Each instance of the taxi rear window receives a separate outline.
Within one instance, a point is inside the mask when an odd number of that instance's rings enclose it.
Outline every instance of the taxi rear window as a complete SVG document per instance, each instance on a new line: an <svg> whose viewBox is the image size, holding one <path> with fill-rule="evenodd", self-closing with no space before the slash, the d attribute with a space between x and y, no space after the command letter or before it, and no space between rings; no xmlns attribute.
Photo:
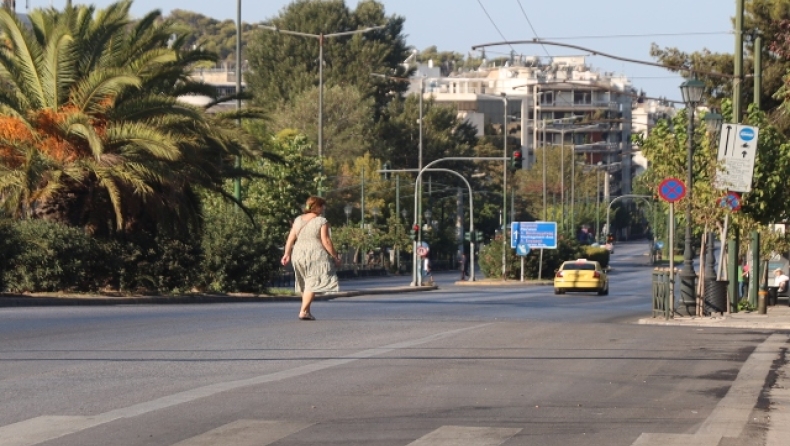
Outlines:
<svg viewBox="0 0 790 446"><path fill-rule="evenodd" d="M595 270L595 264L593 263L567 263L563 266L563 270L569 271L570 270Z"/></svg>

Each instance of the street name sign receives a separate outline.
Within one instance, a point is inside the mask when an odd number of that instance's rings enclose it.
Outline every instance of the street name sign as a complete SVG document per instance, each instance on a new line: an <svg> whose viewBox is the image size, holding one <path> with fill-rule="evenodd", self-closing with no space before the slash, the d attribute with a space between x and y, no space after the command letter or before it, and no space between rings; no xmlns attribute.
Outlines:
<svg viewBox="0 0 790 446"><path fill-rule="evenodd" d="M551 222L535 221L537 222L519 222L519 239L517 245L522 244L531 249L557 249L557 222Z"/></svg>
<svg viewBox="0 0 790 446"><path fill-rule="evenodd" d="M721 167L716 178L715 185L718 189L741 192L750 192L751 188L759 131L759 127L738 124L726 123L722 125L717 158Z"/></svg>

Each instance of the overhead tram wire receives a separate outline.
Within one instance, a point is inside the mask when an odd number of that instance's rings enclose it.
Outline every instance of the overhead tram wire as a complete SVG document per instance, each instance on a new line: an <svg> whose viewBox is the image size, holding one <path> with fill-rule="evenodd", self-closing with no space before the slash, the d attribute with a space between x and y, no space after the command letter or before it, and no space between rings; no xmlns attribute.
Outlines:
<svg viewBox="0 0 790 446"><path fill-rule="evenodd" d="M538 33L537 33L528 16L522 4L521 4L520 0L516 0L521 10L533 33L534 37L539 39ZM550 58L552 57L550 53L548 51L545 45L542 45L542 47L546 53L546 55Z"/></svg>
<svg viewBox="0 0 790 446"><path fill-rule="evenodd" d="M481 0L477 0L478 3L483 10L485 14L496 30L499 34L502 39L506 41L507 40L490 15L482 3ZM515 53L515 50L511 44L510 47Z"/></svg>
<svg viewBox="0 0 790 446"><path fill-rule="evenodd" d="M545 37L541 39L546 40L570 40L593 39L603 39L626 38L637 38L660 37L687 36L714 35L731 35L735 33L731 31L721 31L719 32L695 32L673 33L659 33L637 34L602 35L578 36Z"/></svg>
<svg viewBox="0 0 790 446"><path fill-rule="evenodd" d="M545 39L539 39L535 38L530 40L507 41L486 43L472 46L472 50L477 50L491 46L506 45L512 47L513 44L519 45L522 44L544 44L569 48L587 52L594 56L600 56L624 62L646 65L670 70L671 71L694 73L719 78L733 79L735 76L730 74L700 70L690 66L684 65L679 66L669 65L623 57L610 54L573 44L556 42ZM743 77L750 77L748 75Z"/></svg>

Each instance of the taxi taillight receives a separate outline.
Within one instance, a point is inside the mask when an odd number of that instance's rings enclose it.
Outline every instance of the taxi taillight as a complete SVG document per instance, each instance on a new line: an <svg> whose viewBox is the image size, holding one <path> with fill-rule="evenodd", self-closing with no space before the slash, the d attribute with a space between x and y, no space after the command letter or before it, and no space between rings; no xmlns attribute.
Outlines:
<svg viewBox="0 0 790 446"><path fill-rule="evenodd" d="M563 270L562 272L561 270L557 272L555 276L556 277L558 278L563 277Z"/></svg>
<svg viewBox="0 0 790 446"><path fill-rule="evenodd" d="M595 271L593 275L594 278L600 278L601 276L601 274L597 271Z"/></svg>

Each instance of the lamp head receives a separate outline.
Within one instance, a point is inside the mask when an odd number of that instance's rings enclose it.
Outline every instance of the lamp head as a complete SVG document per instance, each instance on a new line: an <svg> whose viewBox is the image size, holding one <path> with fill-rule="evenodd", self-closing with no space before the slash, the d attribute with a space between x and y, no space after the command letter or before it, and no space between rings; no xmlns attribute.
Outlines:
<svg viewBox="0 0 790 446"><path fill-rule="evenodd" d="M723 122L723 116L713 110L712 110L706 114L703 119L706 125L709 132L714 133L718 132Z"/></svg>
<svg viewBox="0 0 790 446"><path fill-rule="evenodd" d="M684 103L688 106L692 106L700 103L705 89L705 83L695 78L684 81L681 85L680 88Z"/></svg>

